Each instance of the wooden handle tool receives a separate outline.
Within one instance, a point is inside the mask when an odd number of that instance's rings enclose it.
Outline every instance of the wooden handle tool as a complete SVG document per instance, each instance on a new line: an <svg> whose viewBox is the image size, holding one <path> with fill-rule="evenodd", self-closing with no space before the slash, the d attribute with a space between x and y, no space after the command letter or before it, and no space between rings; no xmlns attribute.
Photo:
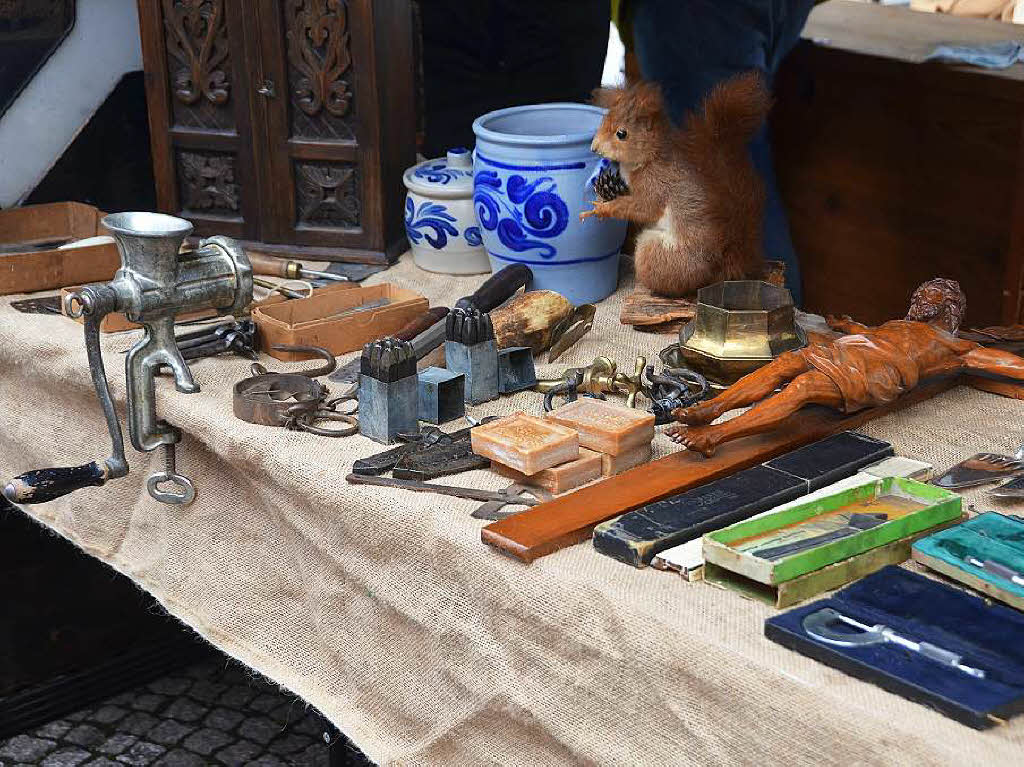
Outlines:
<svg viewBox="0 0 1024 767"><path fill-rule="evenodd" d="M305 278L324 279L343 282L349 279L343 276L326 272L306 269L302 263L292 260L270 256L255 252L247 251L247 255L254 272L261 275L282 277L288 279L300 279Z"/></svg>

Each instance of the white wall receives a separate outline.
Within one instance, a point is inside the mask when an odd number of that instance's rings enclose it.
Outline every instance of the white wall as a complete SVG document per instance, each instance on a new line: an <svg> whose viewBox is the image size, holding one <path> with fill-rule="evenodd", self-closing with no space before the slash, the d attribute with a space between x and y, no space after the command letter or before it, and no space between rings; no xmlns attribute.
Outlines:
<svg viewBox="0 0 1024 767"><path fill-rule="evenodd" d="M75 26L62 43L31 80L0 120L0 208L16 205L37 186L110 93L124 74L142 68L136 0L77 0Z"/></svg>

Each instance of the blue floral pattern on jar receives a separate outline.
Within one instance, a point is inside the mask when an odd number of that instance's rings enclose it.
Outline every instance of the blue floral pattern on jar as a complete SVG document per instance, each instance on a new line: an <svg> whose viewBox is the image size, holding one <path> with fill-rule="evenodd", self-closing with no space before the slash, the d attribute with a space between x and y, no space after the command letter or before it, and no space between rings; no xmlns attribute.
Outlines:
<svg viewBox="0 0 1024 767"><path fill-rule="evenodd" d="M414 177L428 182L442 185L446 185L453 181L464 178L469 178L473 176L473 171L449 167L446 161L443 160L435 163L426 164L416 169L413 173Z"/></svg>
<svg viewBox="0 0 1024 767"><path fill-rule="evenodd" d="M407 198L405 224L409 242L419 244L423 239L435 249L442 249L447 245L449 236L454 238L459 236L459 232L453 224L457 219L448 212L445 206L428 200L422 203L417 210L411 198Z"/></svg>
<svg viewBox="0 0 1024 767"><path fill-rule="evenodd" d="M557 185L551 176L540 177L531 182L521 175L511 175L504 183L496 171L483 170L476 173L474 185L474 203L481 226L488 231L495 231L501 243L513 251L519 253L536 250L541 259L553 259L558 252L554 245L541 240L555 238L567 228L569 214L568 207L557 191Z"/></svg>

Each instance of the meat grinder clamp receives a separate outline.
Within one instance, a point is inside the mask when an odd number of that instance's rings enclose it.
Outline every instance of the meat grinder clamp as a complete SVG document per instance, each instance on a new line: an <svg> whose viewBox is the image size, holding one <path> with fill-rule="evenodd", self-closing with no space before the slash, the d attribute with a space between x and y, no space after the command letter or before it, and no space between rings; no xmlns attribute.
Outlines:
<svg viewBox="0 0 1024 767"><path fill-rule="evenodd" d="M101 221L116 240L122 263L112 282L89 285L66 297L65 311L72 317L84 317L86 347L92 379L105 416L112 443L112 455L82 466L33 470L20 475L5 486L3 493L12 502L26 504L50 501L87 486L96 486L128 474L121 427L109 391L100 348L100 324L108 313L121 312L144 328L144 336L126 355L127 417L130 440L136 449L147 453L163 447L166 467L150 476L147 485L150 495L163 503L188 504L195 498L194 484L175 469L175 445L181 440L181 431L156 417L155 377L162 366L170 367L178 392L193 394L200 390L177 346L174 334L175 317L182 313L213 309L220 315L241 315L252 301L252 269L245 253L232 239L216 236L201 241L198 250L178 254L193 225L183 219L156 213L132 212L108 215ZM177 486L178 493L159 487L165 481Z"/></svg>

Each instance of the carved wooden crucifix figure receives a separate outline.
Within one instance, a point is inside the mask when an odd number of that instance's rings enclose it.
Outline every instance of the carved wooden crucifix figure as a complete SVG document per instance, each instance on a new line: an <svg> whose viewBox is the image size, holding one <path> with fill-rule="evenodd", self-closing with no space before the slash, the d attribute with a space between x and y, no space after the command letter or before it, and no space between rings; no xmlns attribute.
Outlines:
<svg viewBox="0 0 1024 767"><path fill-rule="evenodd" d="M827 318L831 328L848 334L833 341L786 353L745 377L712 400L674 411L673 418L681 423L667 432L674 441L709 457L723 442L771 430L802 407L811 404L824 405L846 413L888 404L926 378L969 372L1024 381L1024 358L955 337L966 306L966 299L957 282L936 278L921 285L913 295L906 319L890 321L873 328L846 319ZM709 425L729 410L754 405L749 411L721 424Z"/></svg>

